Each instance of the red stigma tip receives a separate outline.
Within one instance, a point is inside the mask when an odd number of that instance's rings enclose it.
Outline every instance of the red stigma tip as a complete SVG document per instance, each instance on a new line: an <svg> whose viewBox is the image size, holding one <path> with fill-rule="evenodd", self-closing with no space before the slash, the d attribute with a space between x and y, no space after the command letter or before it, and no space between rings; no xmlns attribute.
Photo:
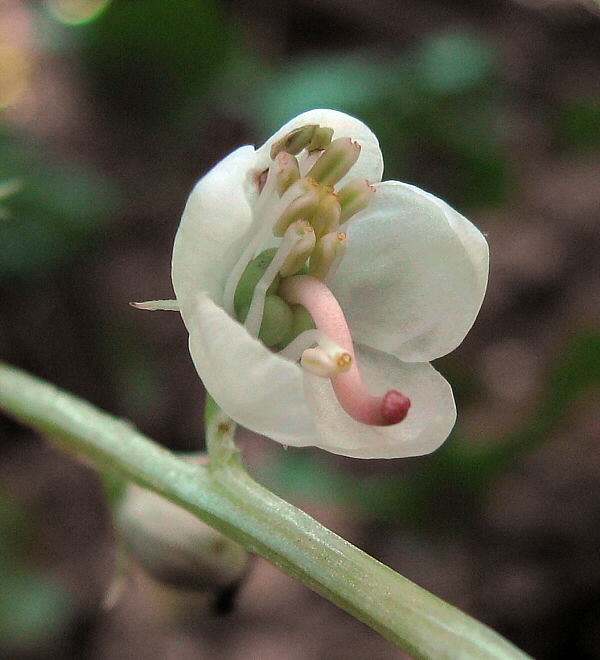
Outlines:
<svg viewBox="0 0 600 660"><path fill-rule="evenodd" d="M381 415L385 421L385 425L394 425L404 420L408 412L411 405L410 399L398 391L396 390L389 390L383 397L381 405Z"/></svg>

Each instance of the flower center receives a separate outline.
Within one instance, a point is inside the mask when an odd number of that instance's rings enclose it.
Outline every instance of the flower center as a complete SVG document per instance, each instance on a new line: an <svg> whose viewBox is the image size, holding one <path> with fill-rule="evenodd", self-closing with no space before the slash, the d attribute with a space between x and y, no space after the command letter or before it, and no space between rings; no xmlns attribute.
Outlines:
<svg viewBox="0 0 600 660"><path fill-rule="evenodd" d="M340 404L349 416L364 424L383 426L399 423L405 418L411 401L397 390L391 390L382 396L372 396L364 385L356 359L351 335L342 310L326 283L332 277L344 255L347 235L338 228L354 214L366 208L376 191L366 180L353 180L336 190L335 186L350 172L360 155L360 145L346 137L332 140L333 130L318 126L306 126L293 131L271 147L271 167L256 176L257 197L252 208L256 231L229 277L224 294L224 306L242 322L250 333L288 359L299 361L303 368L318 376L331 379L334 392ZM273 244L274 238L279 239L277 247L263 249L265 245Z"/></svg>

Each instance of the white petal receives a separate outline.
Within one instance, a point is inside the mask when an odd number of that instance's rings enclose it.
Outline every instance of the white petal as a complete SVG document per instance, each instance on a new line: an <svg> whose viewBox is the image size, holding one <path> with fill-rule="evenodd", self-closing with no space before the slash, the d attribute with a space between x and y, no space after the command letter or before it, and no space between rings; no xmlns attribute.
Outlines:
<svg viewBox="0 0 600 660"><path fill-rule="evenodd" d="M330 381L305 373L305 392L320 438L315 445L332 453L359 458L397 458L427 454L439 447L449 435L457 417L451 388L444 378L428 363L404 363L393 356L364 346L356 346L357 358L365 384L373 394L382 394L391 389L397 389L410 398L412 405L404 421L396 425L385 427L368 426L354 421L342 409L334 395Z"/></svg>
<svg viewBox="0 0 600 660"><path fill-rule="evenodd" d="M221 301L227 275L241 252L240 244L249 228L252 220L251 210L244 192L244 182L255 161L255 152L252 146L244 146L230 154L198 181L187 202L175 240L172 264L172 279L177 298L180 303L185 317L186 300L194 297L199 290L205 290L217 303Z"/></svg>
<svg viewBox="0 0 600 660"><path fill-rule="evenodd" d="M202 291L197 297L194 305L188 309L186 322L190 335L190 351L197 370L207 390L224 412L237 422L250 429L287 445L297 445L299 437L301 445L311 444L315 436L315 431L308 408L304 400L302 370L298 365L271 352L259 341L251 337L241 324L232 319Z"/></svg>
<svg viewBox="0 0 600 660"><path fill-rule="evenodd" d="M371 182L380 182L383 171L383 159L377 138L367 126L359 120L342 112L326 109L316 109L301 114L288 122L280 129L261 147L257 151L257 162L256 167L259 172L267 168L271 164L270 153L271 145L284 137L293 130L303 126L315 124L334 129L333 138L344 137L349 137L361 145L361 152L358 160L350 172L337 186L341 188L347 180L358 178L365 178Z"/></svg>
<svg viewBox="0 0 600 660"><path fill-rule="evenodd" d="M442 201L416 187L393 181L376 184L377 192L371 204L342 227L348 234L346 254L331 283L331 288L343 308L356 341L393 353L403 360L411 362L429 361L446 354L458 346L472 325L480 308L486 288L488 271L488 248L484 237L470 222Z"/></svg>

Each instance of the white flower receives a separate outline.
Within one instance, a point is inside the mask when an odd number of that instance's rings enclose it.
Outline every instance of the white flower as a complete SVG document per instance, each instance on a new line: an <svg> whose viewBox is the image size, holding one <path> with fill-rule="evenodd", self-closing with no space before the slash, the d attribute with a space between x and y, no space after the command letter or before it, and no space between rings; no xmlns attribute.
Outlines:
<svg viewBox="0 0 600 660"><path fill-rule="evenodd" d="M413 186L395 181L380 182L384 164L378 143L371 131L357 119L333 110L313 110L291 120L260 148L242 146L219 163L198 182L188 200L174 244L172 274L178 305L190 335L190 352L199 374L215 402L238 423L285 445L313 445L341 455L368 458L390 458L425 454L437 448L451 432L456 416L451 387L428 362L446 354L460 344L478 313L487 284L488 252L485 238L468 220L437 198ZM284 339L299 303L306 306L318 328L302 332L292 343ZM252 280L243 313L238 309L247 278L245 269L260 254L268 273L255 288ZM309 275L295 275L310 255Z"/></svg>

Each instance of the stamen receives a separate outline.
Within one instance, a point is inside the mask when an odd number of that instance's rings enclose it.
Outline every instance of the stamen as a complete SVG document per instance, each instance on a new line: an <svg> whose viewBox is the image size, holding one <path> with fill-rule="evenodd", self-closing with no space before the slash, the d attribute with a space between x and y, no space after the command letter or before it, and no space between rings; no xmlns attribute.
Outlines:
<svg viewBox="0 0 600 660"><path fill-rule="evenodd" d="M306 262L315 247L316 241L315 233L310 223L304 220L300 220L292 224L288 230L293 228L297 235L297 240L282 265L279 271L282 277L287 277L296 274Z"/></svg>
<svg viewBox="0 0 600 660"><path fill-rule="evenodd" d="M307 125L293 130L271 146L270 155L273 160L281 152L285 152L294 155L299 154L306 146L310 144L316 131L320 127L317 125Z"/></svg>
<svg viewBox="0 0 600 660"><path fill-rule="evenodd" d="M321 197L318 205L314 211L312 216L307 218L311 223L318 238L337 229L340 222L341 210L337 195L330 186L326 186L324 190L321 190Z"/></svg>
<svg viewBox="0 0 600 660"><path fill-rule="evenodd" d="M337 138L325 149L308 173L308 176L323 185L334 185L339 181L347 174L357 161L360 154L361 148L359 143L353 141L349 138Z"/></svg>
<svg viewBox="0 0 600 660"><path fill-rule="evenodd" d="M234 314L234 297L237 286L247 264L253 259L263 246L269 242L275 222L292 201L306 192L307 183L305 179L301 179L295 183L279 198L276 191L276 180L280 165L276 160L271 166L264 189L255 202L252 208L254 233L231 272L226 282L223 300L223 307L230 314Z"/></svg>
<svg viewBox="0 0 600 660"><path fill-rule="evenodd" d="M297 159L292 155L285 152L282 152L277 155L276 159L279 165L279 170L276 176L276 186L277 192L281 197L284 192L290 188L290 186L300 179L300 172Z"/></svg>
<svg viewBox="0 0 600 660"><path fill-rule="evenodd" d="M282 267L290 257L297 258L298 245L306 243L305 225L309 224L299 221L291 225L286 232L280 246L268 267L256 286L244 325L250 334L257 337L261 327L267 291Z"/></svg>
<svg viewBox="0 0 600 660"><path fill-rule="evenodd" d="M333 361L337 362L340 357L344 355L350 355L344 349L333 341L330 337L320 330L314 328L306 330L299 335L282 350L280 351L280 355L294 362L299 361L307 349L312 348L316 345Z"/></svg>
<svg viewBox="0 0 600 660"><path fill-rule="evenodd" d="M316 150L320 151L323 150L331 143L334 131L332 128L318 126L314 132L310 142L306 145L306 149L309 153Z"/></svg>
<svg viewBox="0 0 600 660"><path fill-rule="evenodd" d="M347 236L345 232L331 232L322 237L316 244L315 248L311 255L308 274L313 277L322 281L329 279L334 275L346 251L346 242Z"/></svg>
<svg viewBox="0 0 600 660"><path fill-rule="evenodd" d="M280 286L278 292L289 304L300 304L307 308L313 318L317 327L352 357L351 364L348 370L332 377L331 380L335 394L341 406L349 416L361 423L378 426L387 426L401 422L406 416L410 407L410 400L397 390L390 390L382 396L373 396L366 389L357 366L350 332L342 310L332 293L324 283L310 276L299 275L285 279Z"/></svg>
<svg viewBox="0 0 600 660"><path fill-rule="evenodd" d="M287 228L295 221L301 219L307 219L311 217L321 202L321 192L319 186L314 181L305 178L297 182L296 187L302 187L303 191L300 195L291 201L276 220L273 226L273 234L277 237L283 236Z"/></svg>
<svg viewBox="0 0 600 660"><path fill-rule="evenodd" d="M301 366L312 373L320 377L331 378L349 369L352 363L352 357L347 353L343 352L335 359L322 349L318 347L316 348L309 348L304 351L301 357Z"/></svg>
<svg viewBox="0 0 600 660"><path fill-rule="evenodd" d="M341 209L340 225L355 214L367 207L375 194L376 190L374 186L370 185L368 181L364 179L360 179L351 181L340 189L338 193L338 199Z"/></svg>

